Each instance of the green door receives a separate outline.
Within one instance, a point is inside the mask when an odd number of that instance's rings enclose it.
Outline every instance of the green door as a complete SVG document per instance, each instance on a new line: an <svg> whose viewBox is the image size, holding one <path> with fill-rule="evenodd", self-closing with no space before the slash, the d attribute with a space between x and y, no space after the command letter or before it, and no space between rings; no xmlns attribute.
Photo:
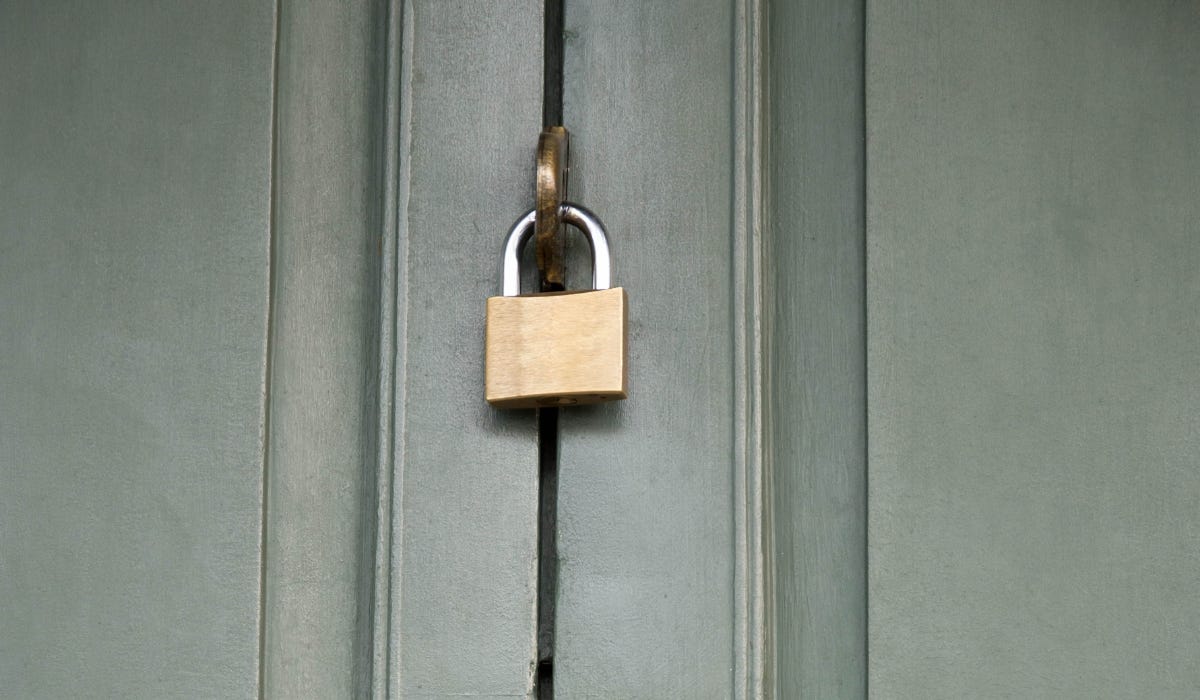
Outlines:
<svg viewBox="0 0 1200 700"><path fill-rule="evenodd" d="M462 3L41 3L0 3L0 658L0 698L140 698L514 696L528 692L533 643L536 445L531 421L490 411L480 398L482 301L494 288L499 235L528 204L530 147L539 127L541 58L510 39L540 36L541 8L536 2Z"/></svg>
<svg viewBox="0 0 1200 700"><path fill-rule="evenodd" d="M983 2L867 3L867 200L869 685L877 697L1186 698L1200 693L1200 184L1200 15L1194 2Z"/></svg>
<svg viewBox="0 0 1200 700"><path fill-rule="evenodd" d="M18 2L0 4L0 428L0 697L252 697L258 672L263 464L270 235L272 8L235 2L188 5Z"/></svg>
<svg viewBox="0 0 1200 700"><path fill-rule="evenodd" d="M1200 227L1200 12L1171 0L1077 2L686 0L673 3L565 2L564 120L571 133L571 198L597 212L609 228L614 280L630 293L630 400L563 412L559 448L556 692L559 698L729 698L1192 697L1200 690ZM543 1L60 3L0 2L0 698L512 698L535 694L538 438L532 411L494 411L482 401L484 299L498 290L500 244L509 225L532 206L533 157L541 120ZM572 278L584 279L584 245L570 249Z"/></svg>

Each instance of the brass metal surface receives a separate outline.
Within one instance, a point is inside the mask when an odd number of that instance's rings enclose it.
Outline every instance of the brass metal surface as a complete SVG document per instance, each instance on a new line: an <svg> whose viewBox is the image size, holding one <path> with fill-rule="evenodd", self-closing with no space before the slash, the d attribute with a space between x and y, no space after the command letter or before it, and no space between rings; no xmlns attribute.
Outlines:
<svg viewBox="0 0 1200 700"><path fill-rule="evenodd" d="M487 322L485 346L485 392L488 403L501 408L522 408L596 403L626 398L627 297L623 288L605 290L488 298L487 303Z"/></svg>
<svg viewBox="0 0 1200 700"><path fill-rule="evenodd" d="M536 171L536 263L539 270L543 291L565 290L565 235L559 210L567 198L569 135L567 129L561 126L551 126L544 129L539 138Z"/></svg>

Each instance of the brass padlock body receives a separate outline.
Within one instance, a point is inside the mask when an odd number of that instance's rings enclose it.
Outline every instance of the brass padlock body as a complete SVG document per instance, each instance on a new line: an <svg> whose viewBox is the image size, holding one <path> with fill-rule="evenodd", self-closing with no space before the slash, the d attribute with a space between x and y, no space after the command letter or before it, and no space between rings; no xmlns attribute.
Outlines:
<svg viewBox="0 0 1200 700"><path fill-rule="evenodd" d="M627 299L623 287L604 290L488 297L485 339L485 396L490 404L503 408L523 408L588 404L627 398Z"/></svg>

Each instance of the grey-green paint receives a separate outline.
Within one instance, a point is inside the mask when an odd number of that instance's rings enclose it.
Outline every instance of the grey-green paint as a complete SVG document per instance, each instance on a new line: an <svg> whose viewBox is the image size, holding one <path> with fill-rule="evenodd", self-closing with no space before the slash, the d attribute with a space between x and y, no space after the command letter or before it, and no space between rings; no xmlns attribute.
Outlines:
<svg viewBox="0 0 1200 700"><path fill-rule="evenodd" d="M376 697L522 697L529 693L534 642L536 431L530 414L494 412L482 400L482 301L497 290L500 246L509 225L528 207L540 104L540 3L525 1L482 5L470 2L360 3L330 8L284 5L280 18L275 277L267 558L266 692L277 697L330 697L370 691Z"/></svg>
<svg viewBox="0 0 1200 700"><path fill-rule="evenodd" d="M566 698L730 697L735 693L735 434L733 243L733 100L734 16L729 3L698 0L681 4L597 2L566 4L565 121L572 134L571 196L597 212L610 231L614 281L629 291L629 398L626 402L563 411L561 424L559 525L560 579L555 692Z"/></svg>
<svg viewBox="0 0 1200 700"><path fill-rule="evenodd" d="M490 3L459 0L404 3L400 88L400 151L398 239L394 279L395 453L391 495L391 693L403 697L525 697L531 686L534 634L537 454L533 412L496 411L483 402L483 326L486 296L498 294L499 254L508 227L531 206L534 155L541 114L541 3L537 0Z"/></svg>
<svg viewBox="0 0 1200 700"><path fill-rule="evenodd" d="M574 136L572 196L598 211L612 232L616 280L631 293L631 400L563 414L558 686L563 697L859 697L864 693L863 390L870 390L869 682L877 697L1186 697L1200 682L1197 639L1197 306L1200 299L1197 112L1200 18L1185 5L1166 2L868 3L865 48L859 3L691 2L684 6L569 3L566 121ZM497 252L505 228L530 202L533 146L540 113L540 5L362 1L343 5L211 6L0 4L0 673L0 694L21 697L351 697L526 697L533 649L535 443L532 414L493 412L480 400L482 300L496 288ZM863 178L867 186L867 325L863 320ZM863 165L862 50L867 50L866 170Z"/></svg>
<svg viewBox="0 0 1200 700"><path fill-rule="evenodd" d="M282 3L279 18L274 175L273 276L270 357L263 651L263 695L272 698L361 698L371 684L376 489L379 273L384 232L382 228L384 197L383 149L387 3L362 1L336 3Z"/></svg>
<svg viewBox="0 0 1200 700"><path fill-rule="evenodd" d="M1192 698L1200 685L1200 387L1200 137L1200 14L1193 3L1168 1L917 2L869 2L867 19L870 688L873 696L892 698Z"/></svg>
<svg viewBox="0 0 1200 700"><path fill-rule="evenodd" d="M865 503L866 451L864 273L862 3L826 0L821 2L771 2L768 20L766 202L769 225L763 246L767 273L764 308L766 371L767 461L772 522L774 675L776 698L863 698L866 678Z"/></svg>
<svg viewBox="0 0 1200 700"><path fill-rule="evenodd" d="M563 413L560 542L562 559L556 686L567 697L835 697L861 697L865 691L865 384L862 47L862 7L856 4L692 3L685 9L612 3L568 4L566 117L573 136L572 196L597 209L610 228L617 279L631 294L631 397L625 404Z"/></svg>
<svg viewBox="0 0 1200 700"><path fill-rule="evenodd" d="M137 698L249 697L256 694L269 232L273 7L263 3L88 3L0 2L0 405L0 696L20 698L120 697Z"/></svg>
<svg viewBox="0 0 1200 700"><path fill-rule="evenodd" d="M540 46L540 6L531 0L504 4L363 2L326 7L293 4L179 9L152 6L7 4L0 10L1 192L0 445L0 695L23 697L349 697L526 696L530 687L533 627L536 448L531 416L493 412L481 401L483 299L497 286L498 254L505 229L530 203L533 148L539 127L540 54L512 37Z"/></svg>

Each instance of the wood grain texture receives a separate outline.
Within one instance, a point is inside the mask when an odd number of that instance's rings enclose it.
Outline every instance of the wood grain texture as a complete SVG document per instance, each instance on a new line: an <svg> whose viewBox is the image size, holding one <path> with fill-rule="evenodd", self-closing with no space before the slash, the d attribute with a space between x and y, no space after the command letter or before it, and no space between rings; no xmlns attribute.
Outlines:
<svg viewBox="0 0 1200 700"><path fill-rule="evenodd" d="M769 278L765 269L766 176L765 160L767 108L766 99L766 3L760 0L741 0L733 4L732 141L731 237L733 345L733 479L734 565L732 698L770 697L773 688L774 652L772 609L772 521L769 494L767 415L764 409L765 355L768 325L764 307Z"/></svg>
<svg viewBox="0 0 1200 700"><path fill-rule="evenodd" d="M260 542L269 231L273 15L271 3L214 2L193 4L0 2L0 420L0 697L242 698L257 694Z"/></svg>
<svg viewBox="0 0 1200 700"><path fill-rule="evenodd" d="M366 0L332 4L284 3L280 6L275 151L273 284L264 603L263 696L267 698L361 698L370 684L372 656L368 640L372 622L376 501L376 383L379 370L377 339L382 202L382 101L385 88L385 4Z"/></svg>
<svg viewBox="0 0 1200 700"><path fill-rule="evenodd" d="M627 296L623 288L584 292L569 292L510 297L498 296L488 298L485 337L485 393L488 403L501 408L583 405L626 398L627 372Z"/></svg>
<svg viewBox="0 0 1200 700"><path fill-rule="evenodd" d="M533 412L500 412L484 403L483 343L485 300L499 290L500 254L508 227L533 204L534 153L541 128L541 2L529 0L485 4L464 1L404 3L401 88L398 244L395 271L394 358L395 414L390 556L390 694L394 697L524 697L530 692L535 640L537 458Z"/></svg>
<svg viewBox="0 0 1200 700"><path fill-rule="evenodd" d="M724 698L734 694L735 608L734 419L731 201L733 12L727 2L699 1L674 4L605 2L566 4L565 125L571 130L571 197L603 217L609 234L615 278L629 293L629 401L564 410L561 419L559 537L560 561L555 692L566 698ZM570 274L587 263L571 256Z"/></svg>
<svg viewBox="0 0 1200 700"><path fill-rule="evenodd" d="M778 698L863 698L866 692L866 583L865 536L866 420L864 284L863 8L861 2L771 2L768 22L767 207L769 223L764 245L767 274L765 312L767 446L773 522L775 689Z"/></svg>
<svg viewBox="0 0 1200 700"><path fill-rule="evenodd" d="M1200 489L1197 369L1200 365L1200 145L1195 124L1200 108L1200 19L1194 4L1152 0L1141 2L873 2L868 10L868 173L870 686L873 696L890 698L1033 697L1071 698L1192 697L1200 685Z"/></svg>

